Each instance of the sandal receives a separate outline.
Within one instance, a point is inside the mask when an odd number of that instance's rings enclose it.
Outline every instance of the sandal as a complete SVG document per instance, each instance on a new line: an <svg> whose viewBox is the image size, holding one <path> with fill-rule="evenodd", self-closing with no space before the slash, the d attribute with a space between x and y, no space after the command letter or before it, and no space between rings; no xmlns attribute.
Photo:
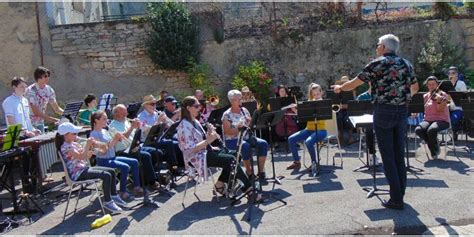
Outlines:
<svg viewBox="0 0 474 237"><path fill-rule="evenodd" d="M297 161L294 162L289 166L285 169L289 170L296 169L300 169L301 167L301 163L299 162L295 162Z"/></svg>
<svg viewBox="0 0 474 237"><path fill-rule="evenodd" d="M225 196L226 185L225 184L221 187L216 187L218 186L214 185L214 190L215 192L220 194L221 196Z"/></svg>
<svg viewBox="0 0 474 237"><path fill-rule="evenodd" d="M140 197L144 196L144 190L140 187L135 187L134 190L134 196L136 197Z"/></svg>

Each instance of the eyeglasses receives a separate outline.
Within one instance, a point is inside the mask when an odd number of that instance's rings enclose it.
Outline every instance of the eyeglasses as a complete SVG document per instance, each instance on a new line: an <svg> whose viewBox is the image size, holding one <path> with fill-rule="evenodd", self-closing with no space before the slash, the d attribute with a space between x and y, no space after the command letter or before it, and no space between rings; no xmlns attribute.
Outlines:
<svg viewBox="0 0 474 237"><path fill-rule="evenodd" d="M376 47L377 48L380 46L385 46L382 44L377 44Z"/></svg>
<svg viewBox="0 0 474 237"><path fill-rule="evenodd" d="M156 106L157 103L148 103L148 105Z"/></svg>
<svg viewBox="0 0 474 237"><path fill-rule="evenodd" d="M48 74L44 74L43 77L44 79L44 77L49 78L50 76Z"/></svg>
<svg viewBox="0 0 474 237"><path fill-rule="evenodd" d="M451 75L458 73L454 71L453 71L448 73Z"/></svg>
<svg viewBox="0 0 474 237"><path fill-rule="evenodd" d="M195 108L197 109L200 109L202 105L200 104L195 104L191 106Z"/></svg>

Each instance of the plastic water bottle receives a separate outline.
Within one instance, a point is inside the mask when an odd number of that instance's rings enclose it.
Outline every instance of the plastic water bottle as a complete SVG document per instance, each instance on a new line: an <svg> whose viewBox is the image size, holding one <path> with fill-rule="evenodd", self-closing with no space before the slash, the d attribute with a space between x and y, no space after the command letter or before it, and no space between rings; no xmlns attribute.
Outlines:
<svg viewBox="0 0 474 237"><path fill-rule="evenodd" d="M93 229L98 228L110 222L111 222L112 218L110 214L105 214L107 215L102 216L104 217L98 218L91 224L91 228Z"/></svg>

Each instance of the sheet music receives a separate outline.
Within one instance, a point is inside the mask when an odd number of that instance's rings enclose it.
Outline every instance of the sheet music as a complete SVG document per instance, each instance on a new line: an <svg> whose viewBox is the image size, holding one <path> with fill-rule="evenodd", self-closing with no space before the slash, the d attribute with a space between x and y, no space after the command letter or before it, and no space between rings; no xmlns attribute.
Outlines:
<svg viewBox="0 0 474 237"><path fill-rule="evenodd" d="M373 115L371 114L363 114L365 115L357 116L350 116L349 119L354 127L356 127L365 124L372 124L373 122Z"/></svg>

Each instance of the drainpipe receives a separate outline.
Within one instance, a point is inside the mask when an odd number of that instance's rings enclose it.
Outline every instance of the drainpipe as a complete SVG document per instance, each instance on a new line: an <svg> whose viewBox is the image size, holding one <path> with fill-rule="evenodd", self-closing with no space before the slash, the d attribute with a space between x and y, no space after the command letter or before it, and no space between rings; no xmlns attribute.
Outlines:
<svg viewBox="0 0 474 237"><path fill-rule="evenodd" d="M44 61L43 48L41 30L40 24L39 13L38 2L35 2L35 9L37 25L38 39L38 41L40 49L40 55L41 65L44 66Z"/></svg>

